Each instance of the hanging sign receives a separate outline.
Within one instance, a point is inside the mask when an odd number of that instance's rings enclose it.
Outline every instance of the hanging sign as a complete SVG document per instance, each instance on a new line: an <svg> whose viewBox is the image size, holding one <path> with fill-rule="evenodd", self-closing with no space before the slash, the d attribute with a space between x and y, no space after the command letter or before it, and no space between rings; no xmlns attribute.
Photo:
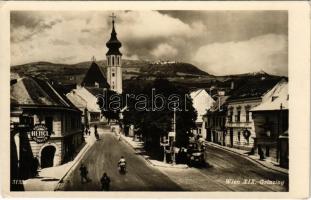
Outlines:
<svg viewBox="0 0 311 200"><path fill-rule="evenodd" d="M30 133L31 138L36 142L39 143L45 143L50 137L50 135L47 127L43 124L36 124L33 129Z"/></svg>

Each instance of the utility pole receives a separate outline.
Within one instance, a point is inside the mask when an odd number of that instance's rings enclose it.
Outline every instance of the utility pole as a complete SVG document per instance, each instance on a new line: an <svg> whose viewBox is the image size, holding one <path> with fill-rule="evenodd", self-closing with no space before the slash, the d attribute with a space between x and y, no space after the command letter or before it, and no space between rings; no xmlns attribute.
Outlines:
<svg viewBox="0 0 311 200"><path fill-rule="evenodd" d="M173 141L172 142L172 149L171 147L172 151L172 164L175 165L176 165L176 159L175 150L176 134L176 107L174 104L174 108L173 123L173 131L175 136Z"/></svg>

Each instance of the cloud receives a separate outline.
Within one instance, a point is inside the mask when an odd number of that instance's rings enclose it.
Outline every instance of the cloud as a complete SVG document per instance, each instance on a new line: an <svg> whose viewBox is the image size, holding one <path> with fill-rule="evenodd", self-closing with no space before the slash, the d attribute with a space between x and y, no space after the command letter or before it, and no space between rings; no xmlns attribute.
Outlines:
<svg viewBox="0 0 311 200"><path fill-rule="evenodd" d="M11 40L13 43L16 42L22 42L31 39L38 34L39 34L49 29L52 29L53 26L61 22L61 20L53 17L48 20L42 17L40 12L36 15L31 15L31 12L13 11L11 14Z"/></svg>
<svg viewBox="0 0 311 200"><path fill-rule="evenodd" d="M178 51L173 47L167 44L162 44L158 45L155 49L151 51L151 54L158 58L166 59L171 58L177 55Z"/></svg>
<svg viewBox="0 0 311 200"><path fill-rule="evenodd" d="M287 67L288 63L287 56L288 49L287 40L287 36L275 34L268 34L256 37L255 37L248 40L235 42L218 43L214 43L202 46L198 49L193 59L194 62L199 64L202 69L216 75L245 73L250 72L258 71L261 69L269 73L276 74L287 75L288 71Z"/></svg>
<svg viewBox="0 0 311 200"><path fill-rule="evenodd" d="M184 23L180 20L158 12L159 11L149 11L135 12L132 11L128 12L121 13L120 19L122 19L120 23L117 27L120 32L125 33L132 38L136 38L143 39L147 38L149 39L162 37L175 36L181 36L179 35L188 36L192 36L192 30L189 24Z"/></svg>
<svg viewBox="0 0 311 200"><path fill-rule="evenodd" d="M121 51L124 58L151 60L167 59L198 64L205 70L210 73L219 71L209 66L215 63L219 64L217 55L209 49L215 49L221 52L222 45L226 48L235 46L264 35L281 35L287 38L287 12L281 11L266 12L252 11L139 11L117 11L116 27L117 37L122 43ZM48 11L44 12L32 11L12 11L11 16L11 60L13 65L37 61L63 62L70 64L90 60L93 55L99 60L104 59L107 51L106 42L110 39L111 27L111 11ZM277 66L285 65L281 68L287 69L287 61L283 62L288 53L283 54L276 52L265 56L270 60L270 65ZM205 51L209 51L209 57L208 66L204 55ZM248 43L255 46L249 49L258 49L258 42ZM277 73L281 70L276 69L270 70Z"/></svg>

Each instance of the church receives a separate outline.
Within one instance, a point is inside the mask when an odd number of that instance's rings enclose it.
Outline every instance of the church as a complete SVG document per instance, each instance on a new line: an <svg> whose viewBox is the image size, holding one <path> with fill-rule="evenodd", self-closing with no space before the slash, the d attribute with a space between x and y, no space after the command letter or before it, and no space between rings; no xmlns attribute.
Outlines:
<svg viewBox="0 0 311 200"><path fill-rule="evenodd" d="M96 64L94 56L91 65L84 78L80 86L86 87L97 88L103 88L110 89L120 94L122 93L122 54L119 49L122 45L120 41L117 38L117 34L115 30L115 17L116 16L112 15L112 29L111 36L109 40L106 44L108 51L106 55L107 68L106 79L103 72L100 67Z"/></svg>
<svg viewBox="0 0 311 200"><path fill-rule="evenodd" d="M92 58L92 62L81 83L74 89L66 95L72 102L78 108L82 111L82 122L87 126L91 123L105 120L101 114L101 110L97 104L97 99L98 95L102 95L104 92L104 90L110 90L114 91L119 94L123 93L122 92L122 54L119 49L121 48L122 44L117 38L117 34L115 28L115 20L116 16L112 14L112 30L110 38L106 44L108 50L106 54L106 63L107 67L106 72L106 77L104 71L96 62L95 57Z"/></svg>

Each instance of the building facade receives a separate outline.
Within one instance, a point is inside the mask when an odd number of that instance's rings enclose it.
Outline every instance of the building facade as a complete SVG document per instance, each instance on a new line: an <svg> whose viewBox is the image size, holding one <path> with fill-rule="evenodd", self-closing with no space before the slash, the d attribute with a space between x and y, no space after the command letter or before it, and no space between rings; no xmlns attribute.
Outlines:
<svg viewBox="0 0 311 200"><path fill-rule="evenodd" d="M264 97L266 93L272 89L280 79L278 78L259 78L257 79L249 80L248 83L241 87L236 89L228 99L227 116L226 125L226 129L227 133L225 142L227 146L252 151L250 152L254 153L254 143L256 136L254 122L252 116L251 109L257 106L262 102Z"/></svg>
<svg viewBox="0 0 311 200"><path fill-rule="evenodd" d="M288 167L288 103L289 99L288 90L288 83L286 80L282 80L270 91L266 94L264 98L262 103L255 107L251 110L255 126L256 134L255 143L255 147L261 159L269 159L274 162L284 167Z"/></svg>
<svg viewBox="0 0 311 200"><path fill-rule="evenodd" d="M253 122L252 117L250 110L254 107L260 104L261 100L259 99L249 99L247 100L240 100L232 101L228 104L227 119L226 124L227 134L225 142L227 146L249 150L253 149L254 139L256 135Z"/></svg>
<svg viewBox="0 0 311 200"><path fill-rule="evenodd" d="M26 179L31 176L32 161L36 158L41 168L51 167L59 165L73 159L74 154L83 142L83 134L81 124L81 113L66 97L55 90L52 85L45 81L29 77L24 77L19 79L12 85L10 90L11 94L11 114L10 118L11 124L11 144L16 150L10 154L17 159L14 159L18 163L19 169L22 178ZM45 132L47 133L43 139L41 135ZM37 135L41 140L36 139ZM37 132L34 135L35 128ZM13 155L15 151L16 155Z"/></svg>
<svg viewBox="0 0 311 200"><path fill-rule="evenodd" d="M217 100L216 101L213 105L206 113L203 117L203 124L202 129L206 130L206 140L212 142L222 145L226 145L226 130L227 108L227 102L228 96L218 96Z"/></svg>
<svg viewBox="0 0 311 200"><path fill-rule="evenodd" d="M115 16L112 16L112 28L111 37L107 43L105 44L108 48L108 52L106 53L107 63L107 79L109 86L110 84L110 89L120 94L121 94L123 89L122 84L122 67L121 69L122 63L122 54L119 50L119 49L122 45L120 41L117 38L117 34L115 30L115 22L114 20Z"/></svg>

